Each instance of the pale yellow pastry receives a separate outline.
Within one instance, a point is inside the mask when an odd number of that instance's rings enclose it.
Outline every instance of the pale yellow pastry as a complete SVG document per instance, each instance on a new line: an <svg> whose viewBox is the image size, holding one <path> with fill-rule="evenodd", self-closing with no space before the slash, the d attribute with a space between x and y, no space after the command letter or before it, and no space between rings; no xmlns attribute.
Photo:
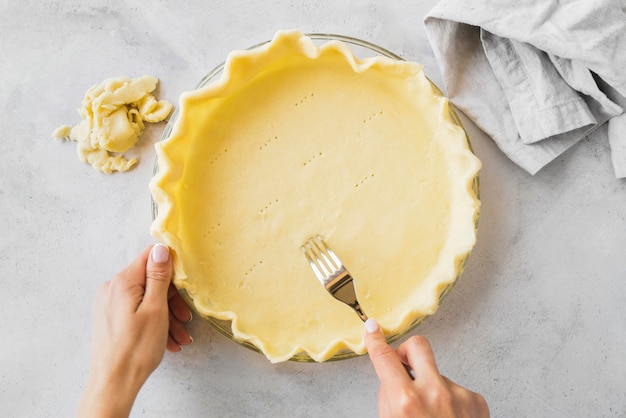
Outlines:
<svg viewBox="0 0 626 418"><path fill-rule="evenodd" d="M258 347L272 362L284 361L301 352L318 361L325 361L342 349L363 353L363 323L350 308L330 296L315 277L299 247L310 237L320 233L354 276L359 302L368 316L376 318L388 335L404 333L416 320L436 312L442 292L456 279L477 235L475 226L479 204L473 184L481 164L469 148L463 129L452 120L447 100L435 91L418 64L381 57L358 60L344 43L333 41L319 47L299 32L279 32L270 43L252 50L230 53L220 80L182 95L179 115L168 138L157 145L158 171L150 185L159 212L151 228L154 236L174 249L175 285L192 296L195 310L205 316L231 321L234 337Z"/></svg>
<svg viewBox="0 0 626 418"><path fill-rule="evenodd" d="M94 169L106 173L129 170L137 164L137 158L126 159L122 154L135 146L145 127L144 122L161 122L171 113L172 105L164 100L159 101L151 94L159 81L153 76L144 76L136 79L120 77L106 79L99 84L91 87L86 93L79 111L82 121L73 127L66 125L61 126L54 131L53 136L58 139L66 138L77 142L77 152L81 160L90 164Z"/></svg>

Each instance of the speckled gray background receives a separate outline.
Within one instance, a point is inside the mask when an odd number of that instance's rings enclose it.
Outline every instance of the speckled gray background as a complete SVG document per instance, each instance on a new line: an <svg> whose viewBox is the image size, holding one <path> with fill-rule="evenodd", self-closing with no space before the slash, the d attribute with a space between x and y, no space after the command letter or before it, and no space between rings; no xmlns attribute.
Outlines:
<svg viewBox="0 0 626 418"><path fill-rule="evenodd" d="M96 287L126 265L151 238L148 231L151 220L148 188L154 157L153 147L165 124L149 125L136 152L141 161L136 169L123 175L102 176L77 159L74 144L56 142L50 133L59 125L79 122L76 111L87 88L107 77L152 74L161 80L158 96L174 102L233 49L240 49L270 38L278 28L299 28L306 32L331 32L363 38L424 64L428 75L440 85L441 78L423 30L422 19L435 1L225 1L5 1L0 2L0 259L2 275L0 336L0 415L4 417L71 417L86 377L89 350L91 302ZM481 173L482 212L478 242L462 277L439 311L415 331L426 335L434 345L442 374L485 395L495 417L626 417L626 181L613 178L606 133L602 128L532 178L511 163L470 123L466 124L476 152L485 165ZM377 381L367 357L326 364L270 364L264 357L232 343L196 319L190 327L196 340L180 355L167 355L138 398L132 416L169 417L375 417Z"/></svg>

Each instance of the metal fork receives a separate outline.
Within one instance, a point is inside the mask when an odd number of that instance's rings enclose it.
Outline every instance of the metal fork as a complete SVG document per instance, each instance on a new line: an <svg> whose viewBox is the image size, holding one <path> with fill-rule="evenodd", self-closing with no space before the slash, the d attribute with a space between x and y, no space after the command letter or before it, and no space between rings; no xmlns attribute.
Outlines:
<svg viewBox="0 0 626 418"><path fill-rule="evenodd" d="M319 280L329 293L338 300L352 307L359 316L364 323L368 318L361 308L356 296L353 280L351 275L337 256L326 244L319 235L309 239L301 248L312 269Z"/></svg>

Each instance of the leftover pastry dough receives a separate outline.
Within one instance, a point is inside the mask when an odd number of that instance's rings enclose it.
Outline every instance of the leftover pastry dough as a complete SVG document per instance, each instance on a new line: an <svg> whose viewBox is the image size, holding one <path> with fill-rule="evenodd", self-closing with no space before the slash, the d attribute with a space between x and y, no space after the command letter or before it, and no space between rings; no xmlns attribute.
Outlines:
<svg viewBox="0 0 626 418"><path fill-rule="evenodd" d="M165 100L157 101L151 93L156 88L158 80L151 76L144 76L136 79L124 78L108 78L98 85L92 86L86 93L81 107L78 111L83 120L73 128L65 124L54 131L53 136L60 139L67 138L77 142L77 151L80 159L92 165L94 169L107 173L115 171L127 171L138 163L136 158L126 160L122 154L135 146L145 127L144 122L161 122L171 113L172 105Z"/></svg>

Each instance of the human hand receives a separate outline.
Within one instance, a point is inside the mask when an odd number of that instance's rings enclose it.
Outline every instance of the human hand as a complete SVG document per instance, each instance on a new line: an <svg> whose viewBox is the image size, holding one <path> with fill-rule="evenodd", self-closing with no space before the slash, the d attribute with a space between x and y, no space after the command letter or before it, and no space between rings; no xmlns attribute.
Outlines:
<svg viewBox="0 0 626 418"><path fill-rule="evenodd" d="M107 416L128 416L139 389L159 364L166 350L173 352L180 351L182 345L187 345L192 341L183 324L191 319L191 312L171 283L172 265L168 247L161 243L144 250L133 262L110 281L103 283L98 289L93 308L93 326L91 364L87 386L79 404L78 416L102 417Z"/></svg>
<svg viewBox="0 0 626 418"><path fill-rule="evenodd" d="M395 351L387 343L384 335L375 320L369 319L365 325L365 342L369 355L381 384L378 395L379 413L381 417L426 417L449 418L489 418L489 410L486 402L481 395L465 389L439 374L432 349L425 337L413 336L398 347ZM411 369L414 379L407 372L406 366Z"/></svg>

